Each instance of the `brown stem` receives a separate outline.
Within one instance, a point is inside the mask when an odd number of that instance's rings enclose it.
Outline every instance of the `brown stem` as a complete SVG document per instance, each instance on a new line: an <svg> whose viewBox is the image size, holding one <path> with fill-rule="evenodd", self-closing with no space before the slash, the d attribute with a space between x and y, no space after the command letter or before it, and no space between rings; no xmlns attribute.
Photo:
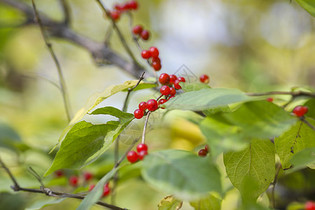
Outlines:
<svg viewBox="0 0 315 210"><path fill-rule="evenodd" d="M6 172L8 174L14 185L10 187L15 191L21 191L35 193L45 194L48 196L64 198L71 198L83 200L86 197L80 195L65 193L61 192L53 191L47 188L39 189L33 189L21 187L20 186L15 178L9 169L4 163L0 157L0 164L1 166ZM99 201L95 204L106 207L110 209L117 210L124 210L124 208L121 208L114 205L108 204L104 202L100 201Z"/></svg>
<svg viewBox="0 0 315 210"><path fill-rule="evenodd" d="M315 93L308 92L302 91L293 92L283 91L269 91L271 92L259 93L247 93L247 95L252 96L259 96L276 95L291 95L293 97L305 96L310 97L314 97L315 99Z"/></svg>
<svg viewBox="0 0 315 210"><path fill-rule="evenodd" d="M306 120L304 116L300 118L300 120L310 127L312 129L315 131L315 127L309 122Z"/></svg>
<svg viewBox="0 0 315 210"><path fill-rule="evenodd" d="M71 23L70 8L68 4L67 0L60 0L60 1L64 15L64 23L65 25L69 25Z"/></svg>

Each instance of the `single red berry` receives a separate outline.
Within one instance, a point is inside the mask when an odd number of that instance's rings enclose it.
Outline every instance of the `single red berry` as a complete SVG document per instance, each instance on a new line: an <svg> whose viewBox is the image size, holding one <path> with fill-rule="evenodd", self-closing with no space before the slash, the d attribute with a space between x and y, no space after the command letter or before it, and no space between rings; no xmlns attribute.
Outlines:
<svg viewBox="0 0 315 210"><path fill-rule="evenodd" d="M134 163L138 161L138 154L134 151L129 151L127 155L127 159L130 163Z"/></svg>
<svg viewBox="0 0 315 210"><path fill-rule="evenodd" d="M146 50L143 50L141 53L142 58L147 59L148 59L152 56L151 55L150 51Z"/></svg>
<svg viewBox="0 0 315 210"><path fill-rule="evenodd" d="M150 111L155 111L158 107L157 101L155 99L151 99L147 101L147 109Z"/></svg>
<svg viewBox="0 0 315 210"><path fill-rule="evenodd" d="M183 88L179 85L180 81L179 80L175 80L174 84L174 88L176 89L180 89Z"/></svg>
<svg viewBox="0 0 315 210"><path fill-rule="evenodd" d="M208 144L206 144L204 150L205 148L206 152L209 152L209 148Z"/></svg>
<svg viewBox="0 0 315 210"><path fill-rule="evenodd" d="M304 106L296 106L293 110L292 112L298 117L301 117L305 115L308 111L308 107Z"/></svg>
<svg viewBox="0 0 315 210"><path fill-rule="evenodd" d="M76 187L78 185L79 179L77 176L71 176L69 179L69 184L72 186Z"/></svg>
<svg viewBox="0 0 315 210"><path fill-rule="evenodd" d="M175 96L176 92L176 89L172 87L170 87L170 94L171 96Z"/></svg>
<svg viewBox="0 0 315 210"><path fill-rule="evenodd" d="M185 78L183 77L178 77L178 80L181 82L186 82Z"/></svg>
<svg viewBox="0 0 315 210"><path fill-rule="evenodd" d="M305 210L315 210L315 202L309 201L305 203Z"/></svg>
<svg viewBox="0 0 315 210"><path fill-rule="evenodd" d="M158 101L158 105L160 105L165 103L169 100L165 99L161 99ZM163 107L162 109L164 109Z"/></svg>
<svg viewBox="0 0 315 210"><path fill-rule="evenodd" d="M128 3L127 3L129 8L135 10L138 8L138 2L133 0L131 1Z"/></svg>
<svg viewBox="0 0 315 210"><path fill-rule="evenodd" d="M140 109L136 109L134 112L134 117L137 119L141 119L144 115L144 111Z"/></svg>
<svg viewBox="0 0 315 210"><path fill-rule="evenodd" d="M110 13L112 19L116 21L120 18L120 12L116 10L112 11Z"/></svg>
<svg viewBox="0 0 315 210"><path fill-rule="evenodd" d="M154 62L161 63L161 61L159 57L153 57L152 55L152 64Z"/></svg>
<svg viewBox="0 0 315 210"><path fill-rule="evenodd" d="M143 160L143 159L148 153L149 152L142 150L144 151L140 151L139 154L139 159L142 160Z"/></svg>
<svg viewBox="0 0 315 210"><path fill-rule="evenodd" d="M208 152L204 149L200 149L198 153L198 155L203 157L207 155Z"/></svg>
<svg viewBox="0 0 315 210"><path fill-rule="evenodd" d="M139 103L139 109L143 111L144 112L147 108L147 103L146 102L143 102Z"/></svg>
<svg viewBox="0 0 315 210"><path fill-rule="evenodd" d="M170 77L170 84L174 84L175 80L177 80L177 76L172 74L168 76Z"/></svg>
<svg viewBox="0 0 315 210"><path fill-rule="evenodd" d="M143 30L143 27L141 25L137 25L135 26L134 26L132 30L133 34L138 35L140 35Z"/></svg>
<svg viewBox="0 0 315 210"><path fill-rule="evenodd" d="M93 178L93 174L89 172L86 172L82 175L84 176L84 180L87 181L91 180Z"/></svg>
<svg viewBox="0 0 315 210"><path fill-rule="evenodd" d="M145 144L139 144L137 147L137 152L146 151L148 150L148 146Z"/></svg>
<svg viewBox="0 0 315 210"><path fill-rule="evenodd" d="M166 85L162 86L160 89L160 93L163 95L169 95L170 93L170 87Z"/></svg>
<svg viewBox="0 0 315 210"><path fill-rule="evenodd" d="M54 172L56 177L60 177L64 176L64 172L62 170L58 170Z"/></svg>
<svg viewBox="0 0 315 210"><path fill-rule="evenodd" d="M163 85L165 85L169 83L170 79L169 75L166 73L162 73L159 77L159 82Z"/></svg>
<svg viewBox="0 0 315 210"><path fill-rule="evenodd" d="M208 75L204 74L200 76L200 81L203 83L209 83L210 80Z"/></svg>
<svg viewBox="0 0 315 210"><path fill-rule="evenodd" d="M96 184L91 184L89 187L89 191L92 191L94 189L95 185Z"/></svg>
<svg viewBox="0 0 315 210"><path fill-rule="evenodd" d="M105 184L107 185L104 185L103 191L103 195L102 196L104 197L109 195L111 191L109 187L109 183Z"/></svg>
<svg viewBox="0 0 315 210"><path fill-rule="evenodd" d="M152 62L152 66L156 72L157 71L158 71L162 68L161 63L157 62Z"/></svg>
<svg viewBox="0 0 315 210"><path fill-rule="evenodd" d="M140 35L143 40L148 40L150 36L150 35L149 31L145 30L143 30Z"/></svg>
<svg viewBox="0 0 315 210"><path fill-rule="evenodd" d="M159 50L155 47L150 47L149 50L151 53L152 57L158 57L159 55Z"/></svg>
<svg viewBox="0 0 315 210"><path fill-rule="evenodd" d="M273 102L273 98L272 97L268 97L266 100L269 102Z"/></svg>

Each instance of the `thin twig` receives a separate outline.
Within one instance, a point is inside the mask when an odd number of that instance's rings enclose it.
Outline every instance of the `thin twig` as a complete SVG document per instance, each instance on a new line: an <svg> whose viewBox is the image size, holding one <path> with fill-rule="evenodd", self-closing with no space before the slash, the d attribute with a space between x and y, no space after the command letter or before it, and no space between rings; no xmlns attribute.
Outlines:
<svg viewBox="0 0 315 210"><path fill-rule="evenodd" d="M64 103L65 108L68 121L70 122L72 117L69 103L68 95L66 90L66 86L64 78L60 64L53 50L52 45L48 40L48 36L46 34L44 30L44 27L41 20L35 4L34 0L32 0L32 5L35 13L36 19L39 25L42 36L47 47L53 59L57 69L58 73L60 86Z"/></svg>
<svg viewBox="0 0 315 210"><path fill-rule="evenodd" d="M64 23L65 25L69 25L71 22L70 8L68 4L67 0L60 0L60 4L61 3L64 15Z"/></svg>
<svg viewBox="0 0 315 210"><path fill-rule="evenodd" d="M142 140L141 141L143 145L145 142L145 138L146 130L148 122L149 117L151 113L151 112L150 110L147 114L145 121L145 122L142 135Z"/></svg>
<svg viewBox="0 0 315 210"><path fill-rule="evenodd" d="M97 4L98 3L102 10L109 19L111 20L113 27L117 33L120 40L122 44L126 51L133 61L134 63L138 64L138 62L133 53L129 47L125 39L120 30L115 22L116 21L112 19L111 16L110 12L106 8L102 2L101 0L96 0Z"/></svg>
<svg viewBox="0 0 315 210"><path fill-rule="evenodd" d="M282 167L280 163L279 163L277 167L277 169L274 180L271 184L272 186L271 195L272 207L274 210L276 206L275 199L275 189L278 177L281 167Z"/></svg>
<svg viewBox="0 0 315 210"><path fill-rule="evenodd" d="M9 169L0 158L0 164L2 167L6 172L8 174L14 185L10 187L15 191L21 191L35 193L45 194L48 196L64 198L73 198L82 200L86 197L81 195L65 193L61 192L53 191L47 188L41 189L42 190L37 189L33 189L21 187L20 186L15 178ZM117 210L123 210L125 209L100 201L99 201L95 204L106 207L110 209Z"/></svg>
<svg viewBox="0 0 315 210"><path fill-rule="evenodd" d="M312 129L315 131L315 127L309 122L304 118L306 117L301 117L300 120L310 127Z"/></svg>
<svg viewBox="0 0 315 210"><path fill-rule="evenodd" d="M293 92L285 91L269 91L271 92L257 93L247 93L247 95L252 96L259 96L276 95L291 95L293 97L305 96L310 97L315 97L315 93L308 92L302 91Z"/></svg>

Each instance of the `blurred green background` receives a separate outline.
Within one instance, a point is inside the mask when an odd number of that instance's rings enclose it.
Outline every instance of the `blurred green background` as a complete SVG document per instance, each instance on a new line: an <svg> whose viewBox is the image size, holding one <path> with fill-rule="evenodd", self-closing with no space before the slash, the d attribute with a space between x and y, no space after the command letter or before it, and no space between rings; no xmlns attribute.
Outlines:
<svg viewBox="0 0 315 210"><path fill-rule="evenodd" d="M211 0L205 1L197 0L139 0L140 8L134 15L134 23L142 25L153 33L149 42L141 43L144 49L156 45L159 49L162 62L162 72L170 73L181 72L183 64L197 77L204 73L210 75L211 86L237 88L247 92L256 92L274 90L289 90L293 87L315 87L315 19L311 16L294 1L284 0ZM28 166L34 167L40 175L49 167L53 156L46 154L56 143L67 122L61 95L58 89L46 80L58 82L57 70L45 45L37 26L15 27L24 20L23 15L10 7L0 3L0 142L0 156L10 167L21 182L28 186L40 186L27 171ZM63 69L69 93L72 112L76 112L85 105L92 94L103 90L110 85L117 84L134 78L115 66L111 65L98 66L92 59L88 52L64 40L52 39L53 47ZM102 12L95 1L69 0L72 19L71 26L76 32L99 41L103 41L110 24L108 20L103 18ZM176 120L176 126L167 129L163 127L151 131L150 143L153 149L172 147L186 149L192 149L204 140L197 128L185 121L180 124L173 115L168 121L170 124ZM137 178L129 180L118 189L117 204L132 209L154 209L165 194L152 190L138 177L139 169L129 169ZM21 202L12 202L10 194L1 194L0 209L23 209L37 199L46 199L42 196L35 197L25 193L19 193L13 197ZM59 1L55 0L38 1L36 3L39 10L54 19L61 20L63 16ZM118 24L139 61L149 68L140 56L140 52L131 39L128 16L122 16ZM101 177L111 166L111 154L109 153L87 168ZM153 92L147 90L134 93L128 111L132 112L140 100L150 98ZM238 192L234 189L229 192L228 197L223 203L223 209L237 208ZM124 57L128 58L115 32L110 40L110 46ZM121 109L125 94L117 94L104 103ZM4 192L9 191L9 181L4 172L0 170L0 190ZM61 208L73 209L79 202L68 199L60 204ZM125 1L104 1L109 9L116 3ZM47 183L54 181L53 177L47 177ZM183 209L191 209L187 203ZM232 185L226 181L227 188ZM65 185L66 180L58 184ZM267 202L264 196L260 200Z"/></svg>

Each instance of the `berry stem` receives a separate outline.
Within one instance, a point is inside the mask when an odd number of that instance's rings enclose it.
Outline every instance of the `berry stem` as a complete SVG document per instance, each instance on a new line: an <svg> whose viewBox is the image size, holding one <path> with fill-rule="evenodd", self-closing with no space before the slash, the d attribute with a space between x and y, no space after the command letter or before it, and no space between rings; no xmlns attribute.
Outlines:
<svg viewBox="0 0 315 210"><path fill-rule="evenodd" d="M142 139L141 143L144 144L145 144L145 138L146 130L148 122L149 117L151 113L151 112L150 110L147 114L145 121L145 122L142 135Z"/></svg>

